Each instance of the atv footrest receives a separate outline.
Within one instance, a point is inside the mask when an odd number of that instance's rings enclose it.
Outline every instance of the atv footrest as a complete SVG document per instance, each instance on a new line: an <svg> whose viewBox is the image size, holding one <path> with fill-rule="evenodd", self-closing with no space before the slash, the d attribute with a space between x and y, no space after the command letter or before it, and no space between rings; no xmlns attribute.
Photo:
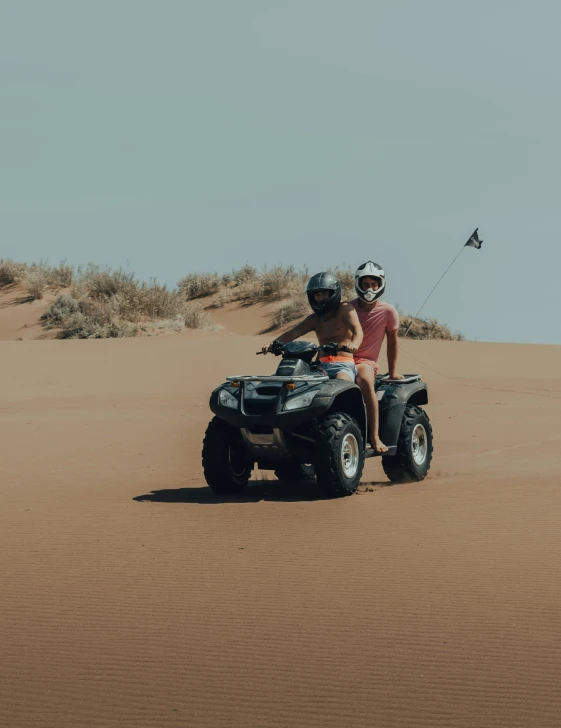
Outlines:
<svg viewBox="0 0 561 728"><path fill-rule="evenodd" d="M368 447L365 452L365 457L368 458L372 457L389 456L393 456L397 453L397 448L398 447L394 446L389 447L387 452L383 453L379 453L375 451L373 447Z"/></svg>

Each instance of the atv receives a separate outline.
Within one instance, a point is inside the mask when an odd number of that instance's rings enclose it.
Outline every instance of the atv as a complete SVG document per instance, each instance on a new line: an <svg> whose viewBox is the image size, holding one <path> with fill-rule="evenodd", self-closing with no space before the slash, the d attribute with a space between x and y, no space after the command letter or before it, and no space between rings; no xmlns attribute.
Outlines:
<svg viewBox="0 0 561 728"><path fill-rule="evenodd" d="M329 498L352 495L358 487L366 458L379 455L367 443L367 416L361 390L356 384L340 379L329 379L321 369L319 359L320 351L330 356L349 349L336 344L319 345L302 341L283 343L274 341L271 352L282 357L274 375L232 375L211 393L210 408L215 415L207 427L202 450L202 462L206 482L215 494L241 494L246 487L253 469L273 470L279 480L293 482L317 478L318 485ZM432 456L432 429L427 415L421 406L428 403L427 387L419 375L411 374L400 380L390 379L388 375L376 377L376 391L380 412L379 430L381 439L390 448L381 457L384 471L391 482L423 481L429 469Z"/></svg>

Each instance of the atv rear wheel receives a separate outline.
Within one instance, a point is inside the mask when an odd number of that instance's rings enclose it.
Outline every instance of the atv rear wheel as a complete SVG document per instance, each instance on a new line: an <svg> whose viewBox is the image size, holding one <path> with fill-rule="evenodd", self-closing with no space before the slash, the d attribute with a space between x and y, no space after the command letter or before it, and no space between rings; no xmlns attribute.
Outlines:
<svg viewBox="0 0 561 728"><path fill-rule="evenodd" d="M428 416L424 410L417 406L408 404L405 409L397 445L397 451L395 455L382 457L382 465L385 472L390 481L398 483L421 481L425 478L430 468L433 449L432 428Z"/></svg>
<svg viewBox="0 0 561 728"><path fill-rule="evenodd" d="M315 471L313 464L309 464L291 463L289 462L280 464L275 468L274 472L278 480L288 483L296 483L302 481L309 481L314 479Z"/></svg>
<svg viewBox="0 0 561 728"><path fill-rule="evenodd" d="M362 432L354 418L345 413L334 413L326 417L319 423L319 439L316 469L318 485L328 497L339 497L351 495L356 491L361 477L364 465L364 446Z"/></svg>
<svg viewBox="0 0 561 728"><path fill-rule="evenodd" d="M202 456L202 461L205 479L208 485L215 494L239 494L243 492L248 483L254 464L248 449L237 430L219 418L215 416L208 425L203 443Z"/></svg>

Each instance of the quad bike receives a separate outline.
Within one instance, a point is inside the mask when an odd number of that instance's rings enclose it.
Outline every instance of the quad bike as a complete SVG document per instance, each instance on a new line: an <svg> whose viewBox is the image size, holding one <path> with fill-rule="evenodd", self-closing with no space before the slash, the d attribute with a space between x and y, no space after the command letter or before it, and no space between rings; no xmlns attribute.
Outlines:
<svg viewBox="0 0 561 728"><path fill-rule="evenodd" d="M246 489L253 467L274 471L279 480L295 482L315 478L327 497L339 497L353 494L359 484L366 458L378 455L367 443L367 421L365 407L360 388L355 384L342 379L328 379L315 358L321 351L330 356L347 349L336 344L318 345L300 341L285 344L275 341L271 353L283 356L274 375L233 375L211 393L210 408L215 415L208 426L203 443L202 460L206 482L215 494L240 494ZM422 481L428 472L432 456L432 429L428 417L421 406L428 403L427 386L418 375L406 375L404 379L394 380L385 375L376 378L376 391L380 412L379 430L381 439L390 448L382 456L382 467L392 482Z"/></svg>

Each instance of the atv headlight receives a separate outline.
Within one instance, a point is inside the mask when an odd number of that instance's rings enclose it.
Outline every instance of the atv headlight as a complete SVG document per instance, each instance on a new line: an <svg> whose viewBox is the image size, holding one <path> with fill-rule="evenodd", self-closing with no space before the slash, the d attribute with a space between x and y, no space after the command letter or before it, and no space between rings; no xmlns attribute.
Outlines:
<svg viewBox="0 0 561 728"><path fill-rule="evenodd" d="M238 408L238 399L225 389L221 389L218 396L218 400L220 405L231 408L236 409Z"/></svg>
<svg viewBox="0 0 561 728"><path fill-rule="evenodd" d="M289 397L286 401L284 405L283 410L293 410L309 406L318 392L318 390L314 390L295 396Z"/></svg>

